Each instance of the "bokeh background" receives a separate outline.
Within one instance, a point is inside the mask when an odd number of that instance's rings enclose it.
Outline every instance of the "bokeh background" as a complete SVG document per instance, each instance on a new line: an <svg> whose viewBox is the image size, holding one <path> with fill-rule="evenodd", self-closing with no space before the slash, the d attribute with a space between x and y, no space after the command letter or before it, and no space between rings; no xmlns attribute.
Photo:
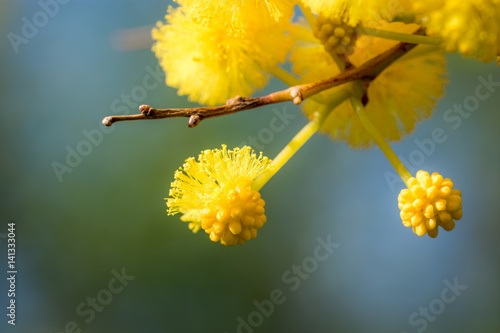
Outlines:
<svg viewBox="0 0 500 333"><path fill-rule="evenodd" d="M402 182L389 187L385 174L394 170L379 150L352 150L342 143L334 143L326 136L315 135L263 189L268 221L256 239L242 246L226 247L210 242L204 233L193 235L177 216L167 217L165 201L174 172L186 158L225 143L233 147L266 129L277 111L295 115L281 132L273 133L273 139L260 143L266 156L274 157L306 122L298 107L288 103L206 121L194 129L187 128L185 119L119 123L106 131L100 120L118 110L122 113L137 113L137 105L145 103L159 107L195 106L162 82L141 95L144 77L157 71L157 62L150 49L124 42L122 30L153 25L164 17L169 1L67 1L34 35L15 49L8 39L9 32L22 36L23 24L43 9L38 1L0 1L0 70L1 148L0 254L0 332L409 332L498 332L500 325L500 229L499 124L500 86L454 130L443 118L446 111L475 93L479 75L500 82L500 70L496 63L485 64L449 55L450 84L432 119L421 123L415 132L392 148L406 160L418 148L414 141L428 139L435 128L442 128L447 137L418 167L450 177L463 193L463 218L451 233L441 231L437 239L418 237L401 224L396 201ZM8 221L17 222L17 326L7 325L6 238ZM340 245L303 280L295 291L285 277L297 276L287 271L313 255L318 236ZM274 306L272 314L259 316L254 301L266 303L274 289L282 290L285 302ZM114 295L106 291L114 271L136 277ZM454 300L440 309L440 299L447 282L455 282L465 287ZM67 165L67 153L78 148L88 155L73 159L73 166L58 179L53 167L55 162ZM90 316L88 300L98 297L106 302ZM439 314L426 319L417 312L431 305ZM286 87L281 82L274 81L261 94ZM258 324L253 327L242 327L238 318ZM93 133L90 149L85 133ZM128 105L122 99L135 93Z"/></svg>

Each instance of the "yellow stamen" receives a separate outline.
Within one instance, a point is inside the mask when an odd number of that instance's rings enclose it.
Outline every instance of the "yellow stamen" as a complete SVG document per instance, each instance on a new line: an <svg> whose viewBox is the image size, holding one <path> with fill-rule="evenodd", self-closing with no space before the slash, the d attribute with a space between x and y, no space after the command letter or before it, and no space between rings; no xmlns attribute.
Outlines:
<svg viewBox="0 0 500 333"><path fill-rule="evenodd" d="M234 245L241 244L257 236L257 230L261 228L267 220L265 214L265 203L258 191L251 189L252 182L259 174L270 168L270 159L261 155L256 155L250 147L236 148L230 151L224 144L221 149L205 150L199 155L198 160L189 157L184 164L175 174L175 178L167 200L168 212L170 216L182 212L181 220L189 223L189 228L195 233L202 229L209 234L210 239L215 242L220 242L224 245Z"/></svg>

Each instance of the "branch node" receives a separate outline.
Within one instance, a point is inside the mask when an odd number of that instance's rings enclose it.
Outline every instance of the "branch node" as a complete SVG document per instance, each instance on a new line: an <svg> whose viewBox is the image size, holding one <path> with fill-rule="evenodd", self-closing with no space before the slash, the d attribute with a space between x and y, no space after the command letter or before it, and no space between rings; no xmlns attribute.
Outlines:
<svg viewBox="0 0 500 333"><path fill-rule="evenodd" d="M152 109L150 105L141 105L139 106L139 110L143 115L147 116L150 116L152 112Z"/></svg>
<svg viewBox="0 0 500 333"><path fill-rule="evenodd" d="M227 100L226 105L230 105L239 103L244 101L245 98L241 96L238 95L235 97Z"/></svg>
<svg viewBox="0 0 500 333"><path fill-rule="evenodd" d="M202 118L199 114L194 114L190 116L188 123L188 127L192 128L196 126L201 122Z"/></svg>
<svg viewBox="0 0 500 333"><path fill-rule="evenodd" d="M290 94L293 99L293 103L297 105L301 103L303 100L303 96L301 91L298 87L294 87L290 90Z"/></svg>

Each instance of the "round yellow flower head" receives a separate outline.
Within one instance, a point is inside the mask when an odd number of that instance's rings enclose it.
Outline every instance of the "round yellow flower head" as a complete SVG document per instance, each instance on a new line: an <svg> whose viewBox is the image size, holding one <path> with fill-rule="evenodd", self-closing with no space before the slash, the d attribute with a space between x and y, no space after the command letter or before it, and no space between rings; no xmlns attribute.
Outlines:
<svg viewBox="0 0 500 333"><path fill-rule="evenodd" d="M410 5L408 0L401 0L397 1L389 0L301 0L304 4L310 7L312 11L318 14L322 14L329 17L343 17L345 22L351 25L356 25L358 22L363 21L367 23L377 22L381 20L390 20L398 14L408 11Z"/></svg>
<svg viewBox="0 0 500 333"><path fill-rule="evenodd" d="M316 19L313 31L315 37L319 39L324 46L326 51L330 53L351 55L354 51L354 46L357 36L353 27L343 22L340 17L327 17L321 14Z"/></svg>
<svg viewBox="0 0 500 333"><path fill-rule="evenodd" d="M257 156L251 148L246 146L232 150L227 150L227 146L223 144L222 149L205 150L199 156L197 161L192 157L187 159L182 168L176 171L169 194L172 198L167 198L168 214L182 213L181 221L189 222L189 228L196 233L200 228L210 235L210 239L215 242L219 241L224 245L234 245L241 244L257 236L257 230L261 228L266 221L264 202L258 191L252 189L252 184L256 177L270 168L270 159L261 154Z"/></svg>
<svg viewBox="0 0 500 333"><path fill-rule="evenodd" d="M450 0L446 1L424 0L417 0L413 2L413 7L420 16L422 24L426 27L429 34L435 34L441 36L444 40L444 44L447 51L452 52L458 51L465 56L471 56L486 62L493 61L495 57L500 54L500 0Z"/></svg>
<svg viewBox="0 0 500 333"><path fill-rule="evenodd" d="M168 24L158 22L156 28L152 32L152 36L155 41L152 49L166 75L166 81L167 85L177 88L179 95L188 95L191 101L210 105L225 104L228 99L237 96L249 96L256 90L264 87L271 77L264 71L275 66L279 62L284 62L292 43L290 36L286 36L285 32L290 23L276 24L271 28L265 29L256 24L254 28L236 33L227 27L227 22L223 21L205 22L192 17L184 12L184 7L174 9L170 8L166 17Z"/></svg>
<svg viewBox="0 0 500 333"><path fill-rule="evenodd" d="M453 189L453 183L449 178L444 179L439 173L430 174L421 170L416 173L416 178L412 177L407 181L408 189L403 189L400 193L398 199L398 205L401 212L402 223L407 227L412 227L415 234L422 236L427 233L430 237L435 238L438 234L438 225L447 231L453 230L455 226L455 220L460 220L462 217L462 202L460 190Z"/></svg>
<svg viewBox="0 0 500 333"><path fill-rule="evenodd" d="M234 33L244 32L248 29L252 29L256 27L269 27L280 21L286 20L290 20L293 13L294 2L290 0L249 0L231 1L209 0L177 0L183 7L185 12L192 17L207 24L217 24L221 22Z"/></svg>

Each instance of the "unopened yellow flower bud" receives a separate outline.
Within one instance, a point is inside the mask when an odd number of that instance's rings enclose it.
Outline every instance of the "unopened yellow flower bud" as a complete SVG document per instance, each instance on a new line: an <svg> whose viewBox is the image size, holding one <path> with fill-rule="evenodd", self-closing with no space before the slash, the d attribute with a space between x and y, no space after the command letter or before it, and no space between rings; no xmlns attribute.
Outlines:
<svg viewBox="0 0 500 333"><path fill-rule="evenodd" d="M430 237L435 238L438 234L438 225L447 231L451 231L455 226L455 220L461 219L462 215L462 205L461 192L453 188L453 182L447 178L445 179L437 173L430 175L426 171L419 170L415 177L410 178L407 182L408 189L403 189L400 193L398 199L398 206L401 211L402 222L404 226L413 228L413 232L422 237L426 232Z"/></svg>
<svg viewBox="0 0 500 333"><path fill-rule="evenodd" d="M327 17L323 15L319 15L316 20L316 24L313 33L321 42L323 44L326 51L331 54L342 54L349 55L353 53L357 37L356 33L353 27L343 22L342 18L338 17Z"/></svg>

